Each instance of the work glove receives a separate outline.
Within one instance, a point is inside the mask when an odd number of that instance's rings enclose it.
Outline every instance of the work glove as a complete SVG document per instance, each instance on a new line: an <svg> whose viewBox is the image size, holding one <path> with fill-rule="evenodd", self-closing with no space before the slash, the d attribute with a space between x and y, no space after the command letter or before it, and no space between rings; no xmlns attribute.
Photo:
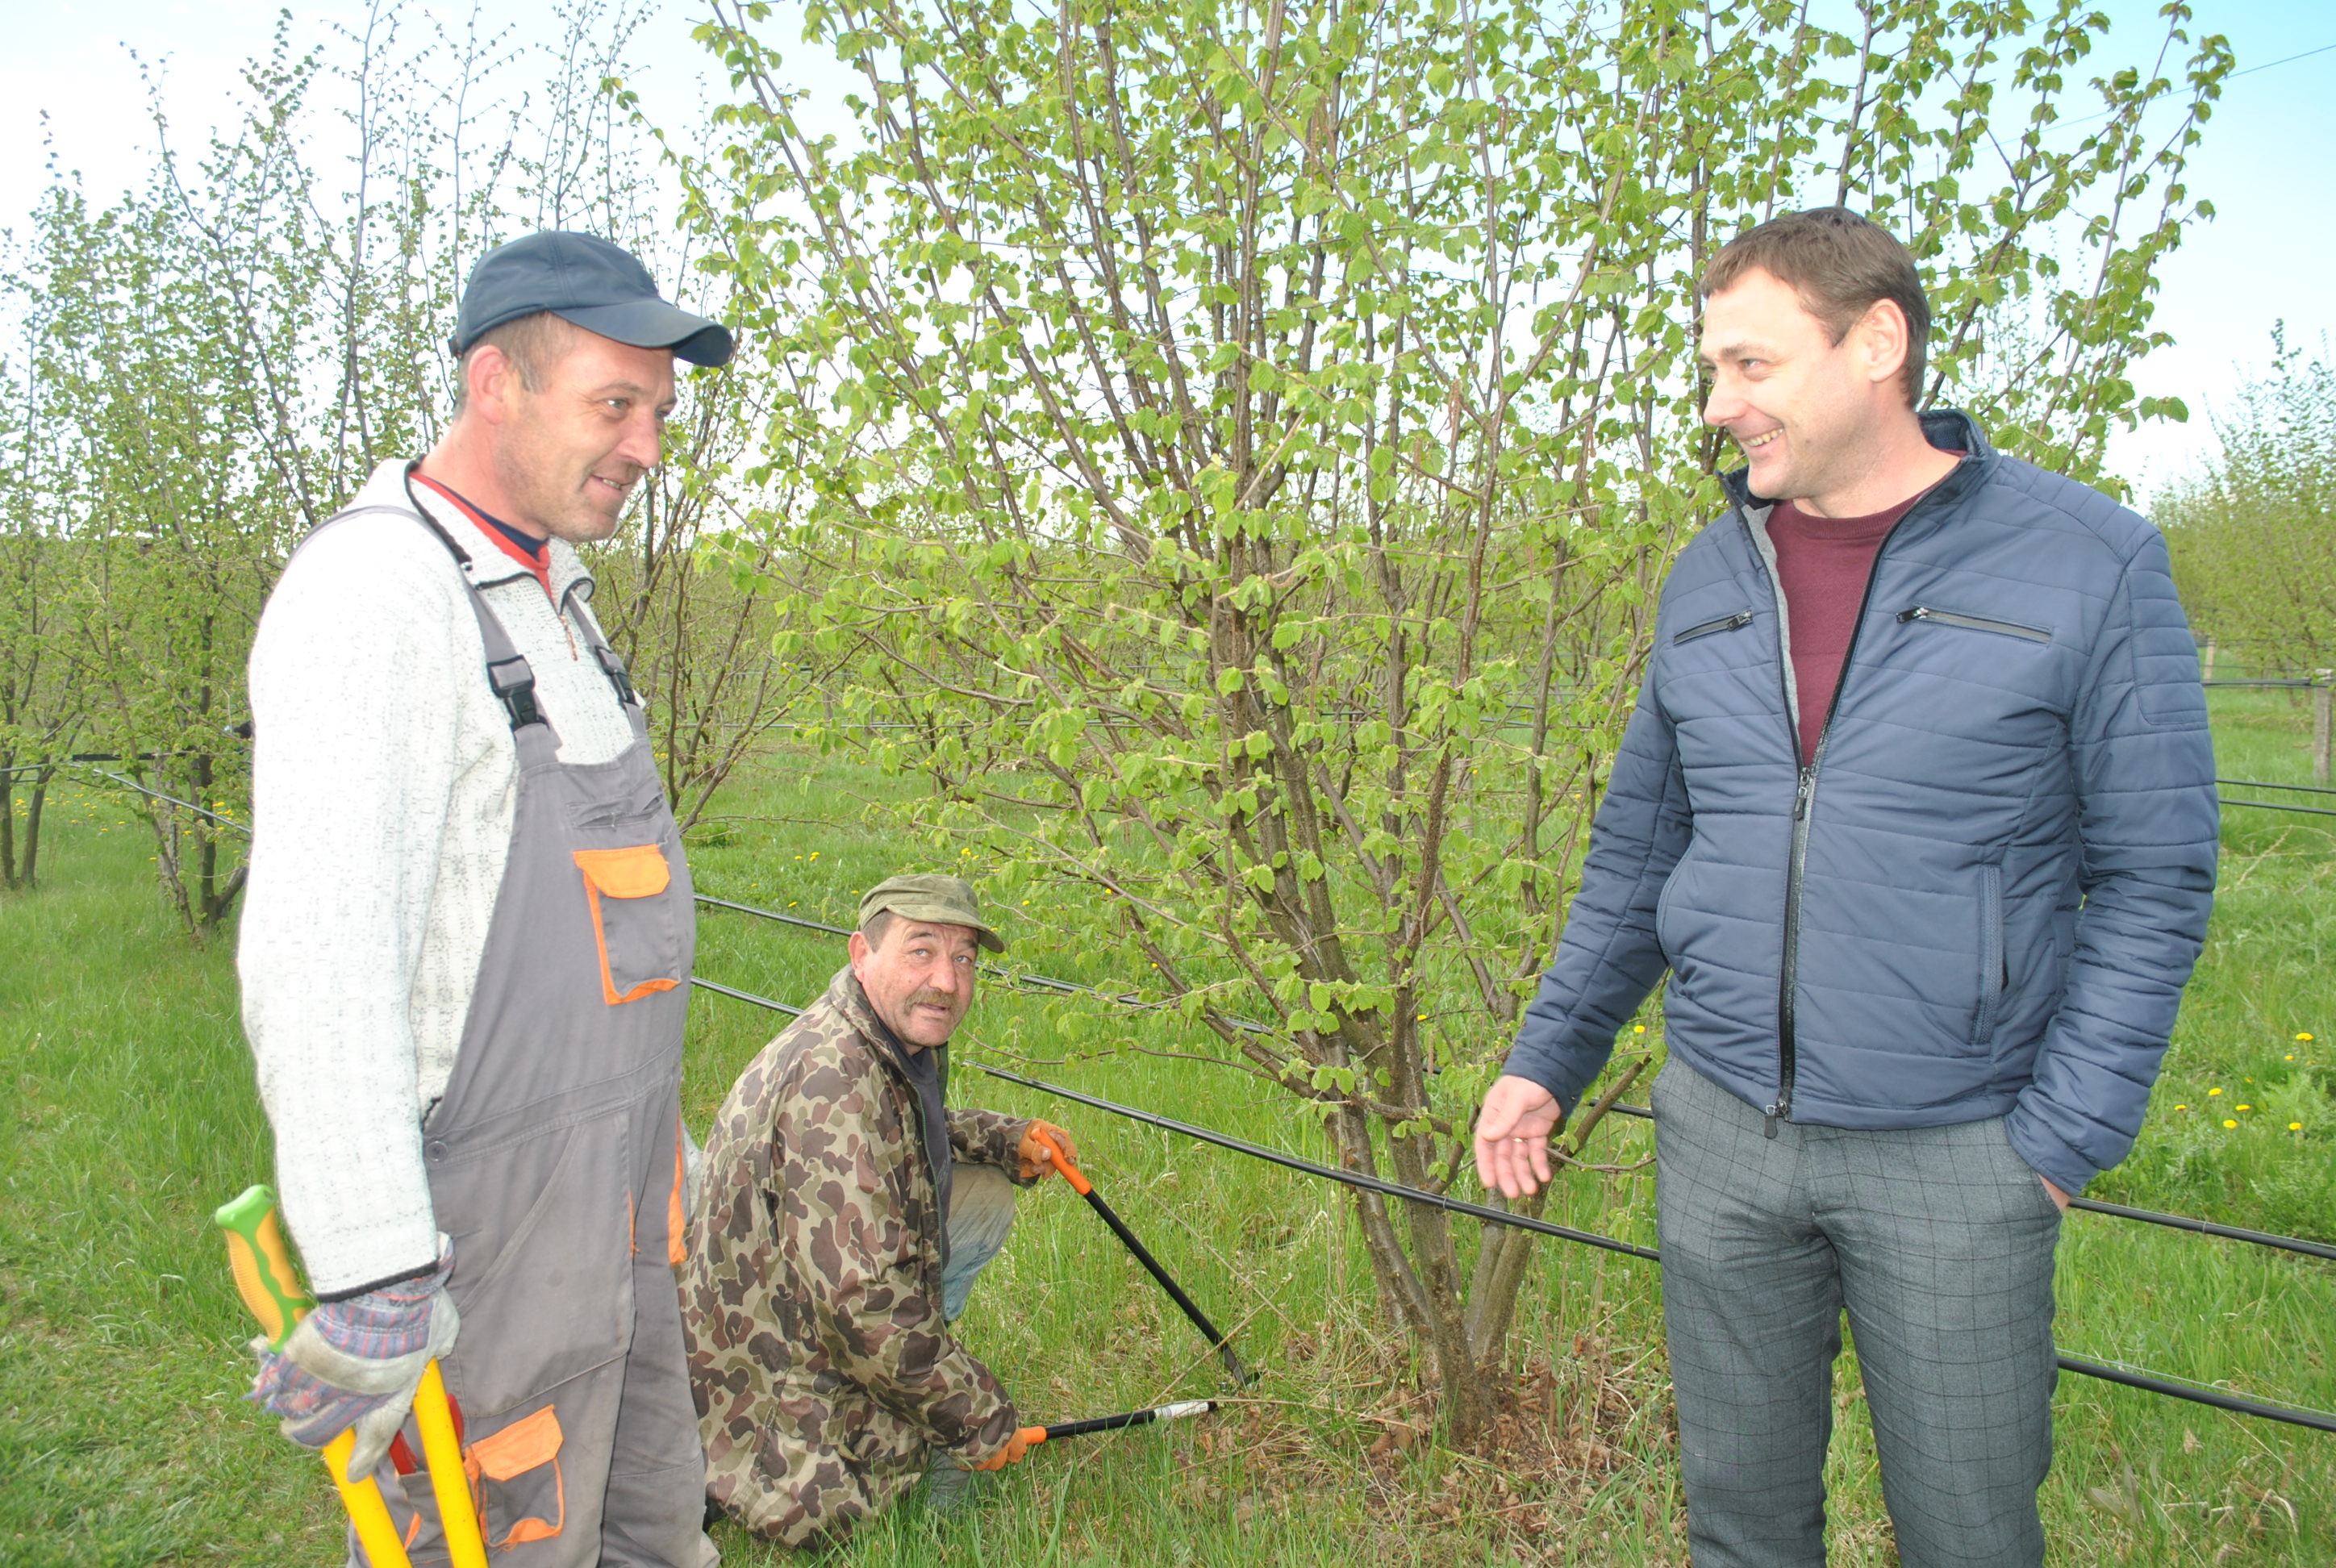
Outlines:
<svg viewBox="0 0 2336 1568"><path fill-rule="evenodd" d="M1018 1463L1023 1459L1030 1445L1026 1429L1017 1429L1004 1447L987 1460L970 1468L982 1472L997 1472L1009 1465Z"/></svg>
<svg viewBox="0 0 2336 1568"><path fill-rule="evenodd" d="M1042 1133L1051 1138L1066 1157L1076 1164L1076 1150L1071 1136L1066 1129L1049 1123L1033 1119L1019 1140L1017 1151L1020 1179L1025 1182L1036 1181L1058 1167L1040 1144L1037 1135Z"/></svg>
<svg viewBox="0 0 2336 1568"><path fill-rule="evenodd" d="M346 1478L354 1483L374 1471L403 1426L427 1363L452 1349L459 1329L456 1310L443 1288L452 1268L452 1242L441 1235L439 1259L431 1271L347 1299L321 1303L297 1325L279 1353L262 1336L250 1342L260 1365L249 1399L280 1418L283 1436L304 1446L320 1449L346 1429L356 1429Z"/></svg>

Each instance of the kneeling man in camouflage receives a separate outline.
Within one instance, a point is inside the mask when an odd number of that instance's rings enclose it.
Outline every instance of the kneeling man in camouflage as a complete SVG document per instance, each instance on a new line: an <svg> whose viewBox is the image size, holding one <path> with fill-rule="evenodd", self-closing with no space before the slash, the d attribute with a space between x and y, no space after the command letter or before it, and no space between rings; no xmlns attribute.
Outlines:
<svg viewBox="0 0 2336 1568"><path fill-rule="evenodd" d="M1040 1132L1077 1158L1063 1129L993 1112L945 1106L949 1039L973 1001L978 950L1004 950L967 882L946 875L900 875L883 881L863 898L849 959L824 995L754 1058L724 1103L710 1135L681 1275L684 1325L712 1503L753 1532L793 1547L841 1538L927 1479L927 1505L945 1508L961 1497L971 1470L996 1470L1022 1457L1018 1414L995 1377L951 1335L978 1272L999 1252L1013 1220L1015 1188L1039 1181L1054 1164Z"/></svg>

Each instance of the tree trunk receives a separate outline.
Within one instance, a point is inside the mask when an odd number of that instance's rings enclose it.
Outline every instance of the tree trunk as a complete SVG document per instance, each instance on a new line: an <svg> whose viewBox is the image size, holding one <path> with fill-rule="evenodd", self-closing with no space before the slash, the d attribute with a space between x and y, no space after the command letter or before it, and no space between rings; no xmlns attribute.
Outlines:
<svg viewBox="0 0 2336 1568"><path fill-rule="evenodd" d="M1505 1349L1521 1286L1534 1251L1535 1234L1518 1228L1488 1224L1474 1272L1469 1297L1467 1339L1471 1358L1488 1376L1496 1375L1505 1367ZM1488 1203L1527 1217L1538 1217L1545 1208L1550 1190L1547 1184L1534 1194L1511 1204L1495 1193L1487 1196Z"/></svg>
<svg viewBox="0 0 2336 1568"><path fill-rule="evenodd" d="M14 885L29 890L37 886L40 833L47 789L55 771L53 767L45 767L34 776L34 786L28 803L20 859Z"/></svg>
<svg viewBox="0 0 2336 1568"><path fill-rule="evenodd" d="M15 761L14 753L0 751L0 886L12 890L19 885L15 832L15 775L11 770Z"/></svg>
<svg viewBox="0 0 2336 1568"><path fill-rule="evenodd" d="M1447 1213L1435 1205L1405 1203L1413 1246L1407 1253L1398 1238L1383 1196L1356 1188L1352 1193L1380 1300L1395 1308L1414 1341L1425 1339L1433 1362L1447 1438L1455 1447L1473 1447L1489 1428L1495 1409L1491 1383L1470 1348L1465 1303L1459 1291L1456 1257ZM1368 1115L1347 1105L1332 1115L1329 1124L1342 1166L1360 1173L1373 1173ZM1417 1185L1425 1172L1408 1170L1399 1152L1407 1140L1396 1140L1395 1179Z"/></svg>

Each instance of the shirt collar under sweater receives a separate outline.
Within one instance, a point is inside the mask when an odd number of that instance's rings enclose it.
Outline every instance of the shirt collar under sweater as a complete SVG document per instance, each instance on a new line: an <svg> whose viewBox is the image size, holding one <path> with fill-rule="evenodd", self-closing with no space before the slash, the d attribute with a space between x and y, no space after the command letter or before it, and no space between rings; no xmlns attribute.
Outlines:
<svg viewBox="0 0 2336 1568"><path fill-rule="evenodd" d="M470 559L464 569L472 585L482 589L532 577L532 573L453 504L423 484L414 484L410 499L406 482L407 460L393 459L379 464L350 507L380 506L409 511L417 499L429 516ZM556 538L548 541L546 564L547 588L555 605L565 606L571 592L579 600L590 601L597 583L572 544Z"/></svg>

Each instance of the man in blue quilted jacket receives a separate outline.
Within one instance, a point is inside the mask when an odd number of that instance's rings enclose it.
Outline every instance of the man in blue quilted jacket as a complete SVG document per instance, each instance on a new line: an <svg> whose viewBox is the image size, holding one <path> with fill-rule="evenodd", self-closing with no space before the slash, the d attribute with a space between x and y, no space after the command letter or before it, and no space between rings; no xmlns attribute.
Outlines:
<svg viewBox="0 0 2336 1568"><path fill-rule="evenodd" d="M1725 246L1702 280L1708 422L1728 431L1748 463L1725 479L1730 506L1685 549L1666 582L1642 692L1616 760L1562 942L1479 1118L1475 1151L1485 1183L1514 1199L1549 1181L1548 1139L1605 1064L1615 1037L1667 969L1668 1063L1653 1089L1665 1304L1694 1562L1701 1568L1822 1563L1831 1372L1849 1314L1902 1564L2039 1564L2045 1549L2035 1497L2050 1463L2052 1264L2062 1208L2132 1146L2209 916L2219 831L2211 746L2195 649L2157 531L2096 491L1997 453L1965 414L1917 409L1930 315L1912 258L1885 230L1840 208L1768 221Z"/></svg>

